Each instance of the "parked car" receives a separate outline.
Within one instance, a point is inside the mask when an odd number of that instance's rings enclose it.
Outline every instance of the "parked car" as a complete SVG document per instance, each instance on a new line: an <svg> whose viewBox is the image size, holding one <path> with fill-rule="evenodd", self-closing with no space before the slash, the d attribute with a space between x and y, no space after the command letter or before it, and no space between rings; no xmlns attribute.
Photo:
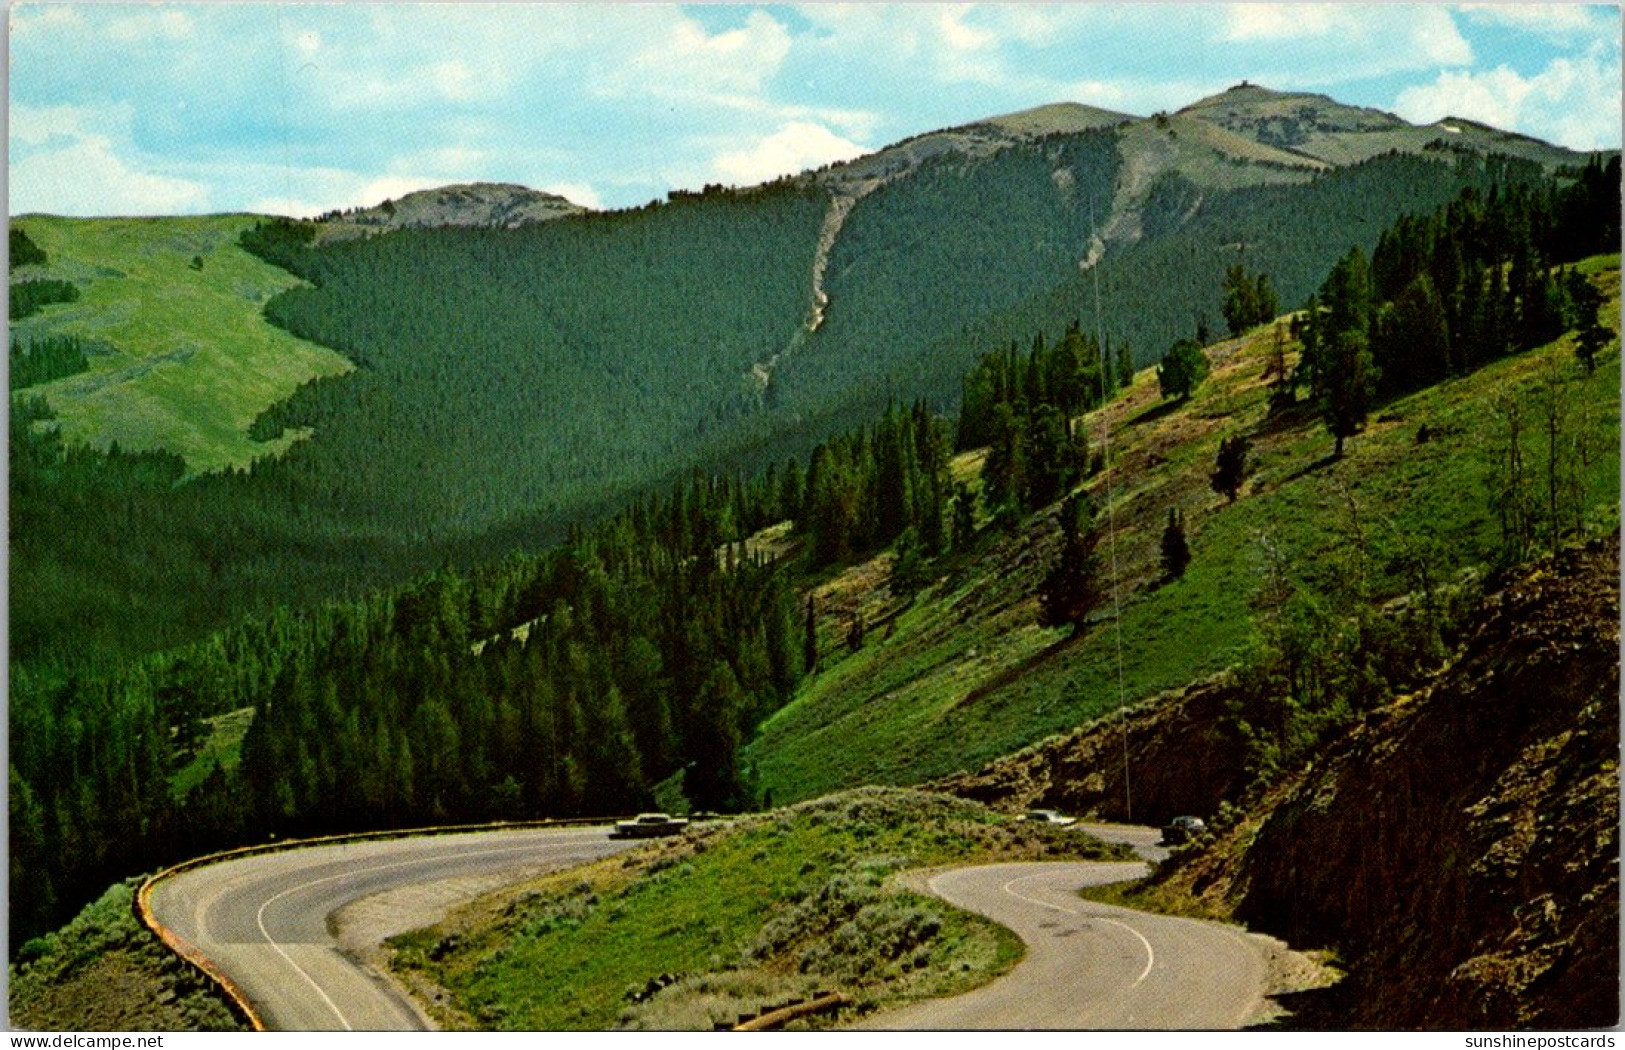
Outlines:
<svg viewBox="0 0 1625 1050"><path fill-rule="evenodd" d="M1024 812L1021 819L1025 821L1050 824L1057 826L1066 826L1076 823L1076 818L1063 815L1057 811L1049 809L1035 809Z"/></svg>
<svg viewBox="0 0 1625 1050"><path fill-rule="evenodd" d="M1185 843L1206 830L1205 822L1199 817L1184 815L1173 818L1162 830L1161 845L1176 845Z"/></svg>
<svg viewBox="0 0 1625 1050"><path fill-rule="evenodd" d="M631 820L617 822L611 837L624 838L652 838L678 834L688 826L689 821L681 818L674 818L664 813L644 813Z"/></svg>

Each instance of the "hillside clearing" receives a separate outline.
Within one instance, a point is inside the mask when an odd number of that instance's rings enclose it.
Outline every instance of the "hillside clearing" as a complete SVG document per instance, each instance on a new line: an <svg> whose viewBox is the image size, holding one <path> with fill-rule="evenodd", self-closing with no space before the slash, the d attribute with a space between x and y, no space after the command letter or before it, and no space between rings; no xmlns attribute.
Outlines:
<svg viewBox="0 0 1625 1050"><path fill-rule="evenodd" d="M336 352L292 336L266 322L261 309L270 296L300 283L289 274L248 254L237 245L237 235L257 220L245 215L159 218L77 219L35 215L15 220L48 255L47 265L18 268L14 278L49 278L73 282L81 294L77 303L46 307L40 314L13 324L13 338L24 341L50 335L74 335L90 343L89 371L30 389L49 403L68 442L135 451L163 449L183 456L192 474L246 467L259 457L276 454L308 432L292 431L271 442L255 441L248 432L256 416L313 378L343 374L353 366Z"/></svg>

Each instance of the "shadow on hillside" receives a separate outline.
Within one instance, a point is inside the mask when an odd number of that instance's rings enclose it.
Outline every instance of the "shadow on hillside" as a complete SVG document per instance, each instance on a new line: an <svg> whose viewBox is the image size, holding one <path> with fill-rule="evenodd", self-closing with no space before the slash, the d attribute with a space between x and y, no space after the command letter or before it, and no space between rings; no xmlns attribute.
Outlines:
<svg viewBox="0 0 1625 1050"><path fill-rule="evenodd" d="M1128 425L1137 426L1156 421L1170 414L1187 403L1188 398L1182 398L1171 401L1162 400L1128 420Z"/></svg>
<svg viewBox="0 0 1625 1050"><path fill-rule="evenodd" d="M1330 454L1306 465L1282 479L1281 485L1287 484L1316 472L1337 463L1340 459L1334 454Z"/></svg>
<svg viewBox="0 0 1625 1050"><path fill-rule="evenodd" d="M1313 403L1304 401L1271 409L1254 431L1254 435L1260 437L1269 436L1305 426L1319 419L1319 413Z"/></svg>
<svg viewBox="0 0 1625 1050"><path fill-rule="evenodd" d="M986 681L963 696L953 707L957 708L972 705L1045 664L1076 642L1081 641L1082 635L1072 635L1061 639L1033 653L1023 660L998 672Z"/></svg>

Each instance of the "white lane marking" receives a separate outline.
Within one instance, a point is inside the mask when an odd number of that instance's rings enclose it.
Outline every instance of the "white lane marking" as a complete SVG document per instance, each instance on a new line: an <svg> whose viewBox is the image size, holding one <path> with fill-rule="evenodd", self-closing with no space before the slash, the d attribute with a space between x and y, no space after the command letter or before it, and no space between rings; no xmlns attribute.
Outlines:
<svg viewBox="0 0 1625 1050"><path fill-rule="evenodd" d="M332 1011L347 1031L355 1030L342 1012L316 980L287 953L270 935L264 923L264 915L267 908L283 897L323 883L370 874L391 869L442 861L448 858L444 854L380 865L319 878L284 890L263 902L256 914L257 925L264 939L290 966L306 980ZM544 843L519 847L509 847L464 853L454 855L460 858L468 858L508 853L520 853L534 850L539 846L567 845L571 843Z"/></svg>
<svg viewBox="0 0 1625 1050"><path fill-rule="evenodd" d="M1143 982L1155 966L1155 953L1149 940L1137 930L1123 922L1110 918L1086 915L1080 911L1028 896L1012 888L1018 883L1030 881L1043 877L1042 873L1013 878L1002 885L1003 892L1026 902L1089 920L1113 925L1129 932L1140 941L1145 950L1147 957L1146 965L1130 987L1134 987Z"/></svg>

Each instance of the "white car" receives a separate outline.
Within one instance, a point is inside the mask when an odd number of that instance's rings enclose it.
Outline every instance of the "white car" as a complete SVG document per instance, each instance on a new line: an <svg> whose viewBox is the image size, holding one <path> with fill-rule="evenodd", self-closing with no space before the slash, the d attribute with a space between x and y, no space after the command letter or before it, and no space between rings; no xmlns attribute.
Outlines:
<svg viewBox="0 0 1625 1050"><path fill-rule="evenodd" d="M632 820L617 822L611 837L624 838L652 838L678 834L688 826L689 820L681 818L675 818L663 813L644 813Z"/></svg>
<svg viewBox="0 0 1625 1050"><path fill-rule="evenodd" d="M1076 818L1063 815L1057 811L1048 809L1035 809L1024 812L1021 819L1025 821L1050 824L1056 826L1066 826L1076 823Z"/></svg>

